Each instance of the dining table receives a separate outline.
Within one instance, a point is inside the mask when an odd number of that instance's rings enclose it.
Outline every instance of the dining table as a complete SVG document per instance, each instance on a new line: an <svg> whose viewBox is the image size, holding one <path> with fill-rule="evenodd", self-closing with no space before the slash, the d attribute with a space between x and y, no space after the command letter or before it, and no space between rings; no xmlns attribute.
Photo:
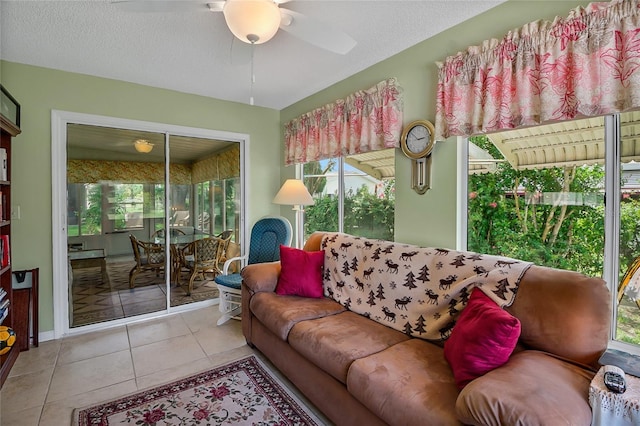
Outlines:
<svg viewBox="0 0 640 426"><path fill-rule="evenodd" d="M191 234L185 234L169 235L169 241L171 245L175 245L177 247L183 247L195 241L206 238L211 237L211 235L204 233L195 233ZM164 245L166 240L164 236L157 236L153 238L153 243L157 244Z"/></svg>
<svg viewBox="0 0 640 426"><path fill-rule="evenodd" d="M171 264L171 278L173 283L178 283L179 279L178 274L180 273L183 262L183 249L195 241L202 239L211 237L211 235L204 233L182 234L178 234L170 233L169 237ZM155 236L152 241L154 244L165 245L166 241L165 236Z"/></svg>

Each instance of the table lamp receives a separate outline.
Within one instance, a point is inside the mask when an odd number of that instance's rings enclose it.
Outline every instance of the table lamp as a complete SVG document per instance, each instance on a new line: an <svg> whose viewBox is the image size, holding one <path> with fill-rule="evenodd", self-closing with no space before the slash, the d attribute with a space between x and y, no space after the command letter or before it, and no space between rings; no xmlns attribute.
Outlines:
<svg viewBox="0 0 640 426"><path fill-rule="evenodd" d="M273 199L273 203L283 205L291 205L296 213L296 240L297 248L302 248L304 235L303 226L303 206L314 204L314 200L305 186L302 180L296 179L287 179Z"/></svg>

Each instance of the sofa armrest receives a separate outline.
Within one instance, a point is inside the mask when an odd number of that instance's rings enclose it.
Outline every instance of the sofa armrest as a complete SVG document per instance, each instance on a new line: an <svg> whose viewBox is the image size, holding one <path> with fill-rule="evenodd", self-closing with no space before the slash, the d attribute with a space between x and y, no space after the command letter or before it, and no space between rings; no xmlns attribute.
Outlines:
<svg viewBox="0 0 640 426"><path fill-rule="evenodd" d="M243 268L241 272L243 283L251 293L264 292L274 292L277 284L281 268L280 261L272 262L247 265Z"/></svg>
<svg viewBox="0 0 640 426"><path fill-rule="evenodd" d="M522 277L514 302L506 310L521 321L521 331L520 341L528 348L544 351L580 364L588 365L596 371L599 367L598 360L607 347L610 329L611 313L611 296L604 280L599 278L589 277L577 272L533 265Z"/></svg>
<svg viewBox="0 0 640 426"><path fill-rule="evenodd" d="M589 387L594 373L577 365L559 359L540 351L525 350L516 354L504 365L470 382L460 393L456 402L456 413L460 421L469 425L513 425L517 424L528 425L589 425L591 421L591 411L588 401Z"/></svg>

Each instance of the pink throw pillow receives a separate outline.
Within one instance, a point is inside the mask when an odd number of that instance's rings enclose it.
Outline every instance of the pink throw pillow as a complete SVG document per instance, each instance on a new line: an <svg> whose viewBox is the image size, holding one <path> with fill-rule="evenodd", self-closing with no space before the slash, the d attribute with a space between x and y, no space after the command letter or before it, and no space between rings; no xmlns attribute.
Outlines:
<svg viewBox="0 0 640 426"><path fill-rule="evenodd" d="M521 332L521 325L519 320L500 307L479 289L475 288L472 292L468 303L461 313L448 339L444 345L444 355L452 369L457 386L461 389L474 379L506 363L515 348Z"/></svg>
<svg viewBox="0 0 640 426"><path fill-rule="evenodd" d="M317 298L323 297L323 290L322 279L324 263L324 251L306 251L281 245L280 250L281 271L276 288L276 293L280 295L294 295L306 297Z"/></svg>

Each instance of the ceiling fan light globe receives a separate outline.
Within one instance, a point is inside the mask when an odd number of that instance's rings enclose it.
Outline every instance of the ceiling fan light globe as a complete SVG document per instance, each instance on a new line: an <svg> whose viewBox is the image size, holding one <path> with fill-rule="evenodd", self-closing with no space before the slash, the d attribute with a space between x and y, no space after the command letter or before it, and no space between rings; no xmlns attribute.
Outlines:
<svg viewBox="0 0 640 426"><path fill-rule="evenodd" d="M230 30L237 38L246 43L251 44L261 44L266 42L273 38L278 30L281 18L279 9L276 3L271 0L227 0L224 5L223 12L226 22Z"/></svg>
<svg viewBox="0 0 640 426"><path fill-rule="evenodd" d="M154 144L146 140L142 139L139 139L134 142L134 147L137 152L144 153L149 153L153 150Z"/></svg>

